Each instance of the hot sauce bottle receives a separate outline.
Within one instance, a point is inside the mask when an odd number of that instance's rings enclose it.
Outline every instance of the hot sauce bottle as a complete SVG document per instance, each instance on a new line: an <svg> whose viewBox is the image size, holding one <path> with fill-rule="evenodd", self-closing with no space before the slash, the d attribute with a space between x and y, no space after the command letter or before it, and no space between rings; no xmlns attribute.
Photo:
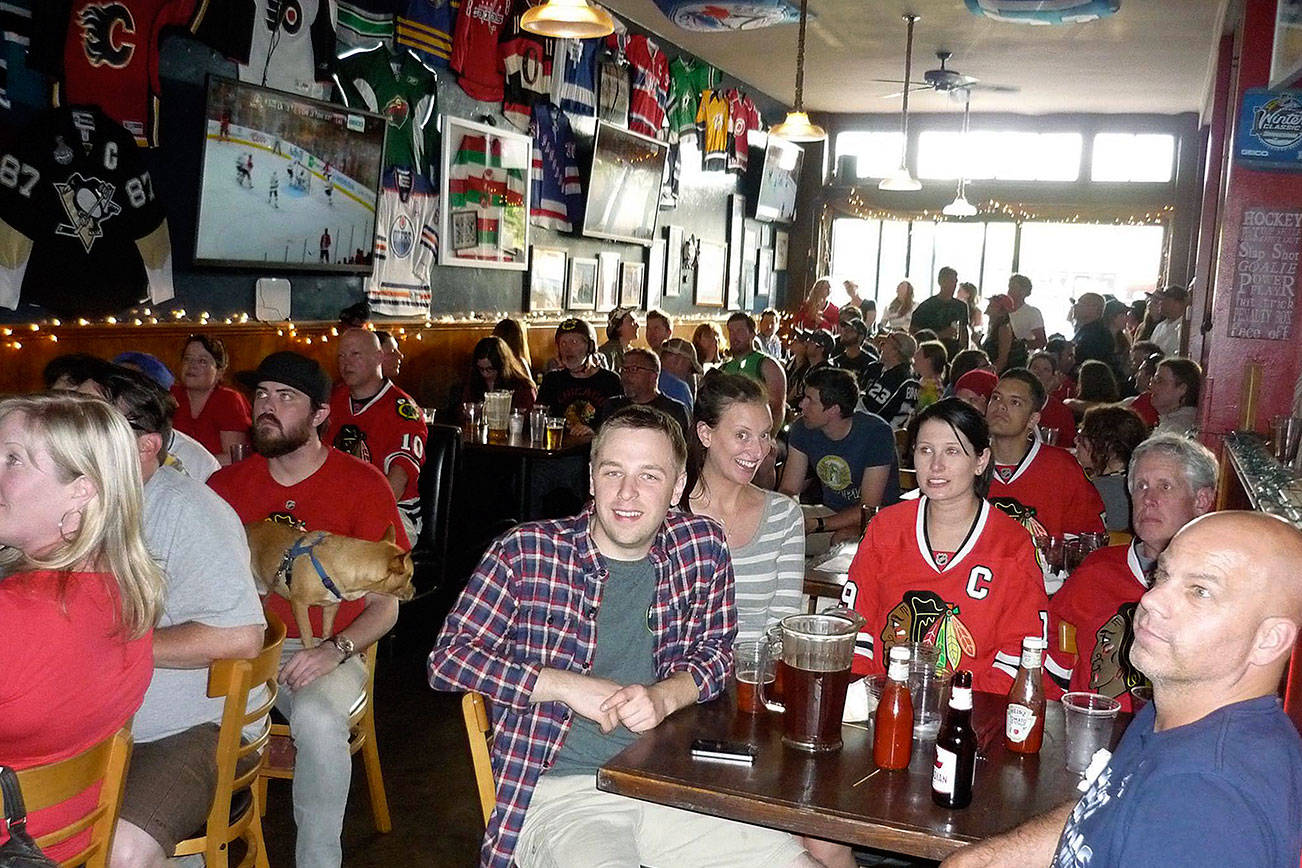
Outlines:
<svg viewBox="0 0 1302 868"><path fill-rule="evenodd" d="M1042 637L1028 636L1023 639L1020 667L1016 678L1008 694L1006 717L1005 746L1010 751L1022 754L1037 754L1042 746L1045 709L1041 670L1046 643Z"/></svg>
<svg viewBox="0 0 1302 868"><path fill-rule="evenodd" d="M913 706L908 686L909 668L909 649L904 646L895 646L890 651L888 677L878 704L875 717L873 755L875 764L881 769L896 770L907 768L911 757L913 726Z"/></svg>
<svg viewBox="0 0 1302 868"><path fill-rule="evenodd" d="M948 711L937 736L935 761L932 783L932 800L938 806L950 809L966 808L972 800L978 742L976 733L971 724L972 694L972 675L970 671L960 670L954 674Z"/></svg>

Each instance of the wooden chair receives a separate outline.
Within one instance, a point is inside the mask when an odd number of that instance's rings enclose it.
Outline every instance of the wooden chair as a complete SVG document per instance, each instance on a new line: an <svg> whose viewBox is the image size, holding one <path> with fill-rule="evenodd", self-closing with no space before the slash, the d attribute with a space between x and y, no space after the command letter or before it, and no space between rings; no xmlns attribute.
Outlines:
<svg viewBox="0 0 1302 868"><path fill-rule="evenodd" d="M1109 546L1128 545L1133 541L1134 537L1131 533L1124 531L1110 531L1108 544Z"/></svg>
<svg viewBox="0 0 1302 868"><path fill-rule="evenodd" d="M374 706L373 699L378 643L374 643L362 653L367 670L367 678L363 693L350 712L349 719L350 738L349 743L350 756L362 752L371 804L373 819L378 832L387 833L393 829L383 779L375 731ZM283 752L278 750L272 752L260 772L256 786L261 811L265 815L267 779L281 779L292 780L294 775L292 759L284 765L277 761L277 756ZM287 724L272 723L270 733L273 744L279 739L282 746L291 743L291 730ZM292 751L284 750L284 754L292 756Z"/></svg>
<svg viewBox="0 0 1302 868"><path fill-rule="evenodd" d="M496 805L495 786L490 756L491 736L490 720L485 697L478 693L471 692L463 695L462 704L462 712L485 825Z"/></svg>
<svg viewBox="0 0 1302 868"><path fill-rule="evenodd" d="M90 840L85 848L60 863L62 868L84 865L88 868L106 868L122 799L126 774L132 747L130 730L124 727L99 743L73 757L54 763L18 771L17 778L29 816L40 810L59 804L98 784L100 788L96 807L81 818L36 839L36 844L44 850L90 830Z"/></svg>
<svg viewBox="0 0 1302 868"><path fill-rule="evenodd" d="M263 647L256 659L218 659L209 666L208 697L225 697L216 754L217 762L217 787L202 834L177 843L173 857L203 854L207 868L226 868L229 862L229 844L243 838L248 848L239 868L270 868L261 825L260 794L254 784L266 760L266 748L270 733L269 715L278 692L277 675L286 629L282 621L269 612ZM264 701L252 710L247 709L249 692L260 684L267 691ZM261 734L248 744L241 741L244 728L256 726ZM254 754L257 762L241 771L241 763Z"/></svg>

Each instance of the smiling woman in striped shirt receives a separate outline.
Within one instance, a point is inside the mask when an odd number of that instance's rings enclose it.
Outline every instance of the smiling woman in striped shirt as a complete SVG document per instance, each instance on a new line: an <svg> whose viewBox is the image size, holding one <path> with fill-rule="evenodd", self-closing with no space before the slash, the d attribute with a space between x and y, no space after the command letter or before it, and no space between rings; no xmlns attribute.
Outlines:
<svg viewBox="0 0 1302 868"><path fill-rule="evenodd" d="M773 447L770 412L762 385L748 377L716 371L705 375L695 402L687 492L682 505L689 511L715 519L724 526L735 573L739 641L759 639L768 625L798 611L802 592L804 561L803 519L798 505L790 497L754 486L752 478Z"/></svg>

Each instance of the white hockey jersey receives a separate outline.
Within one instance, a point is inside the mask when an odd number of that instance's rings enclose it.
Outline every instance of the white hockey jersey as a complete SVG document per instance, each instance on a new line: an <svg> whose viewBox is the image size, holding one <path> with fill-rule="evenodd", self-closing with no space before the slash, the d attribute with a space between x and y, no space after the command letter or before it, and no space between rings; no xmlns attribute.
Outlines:
<svg viewBox="0 0 1302 868"><path fill-rule="evenodd" d="M239 66L239 80L317 99L329 99L336 47L336 11L334 0L254 0L255 11L247 63Z"/></svg>
<svg viewBox="0 0 1302 868"><path fill-rule="evenodd" d="M367 297L373 312L389 315L429 315L431 301L430 274L438 249L439 198L426 178L405 168L395 167L385 171L377 213L373 272L366 284Z"/></svg>

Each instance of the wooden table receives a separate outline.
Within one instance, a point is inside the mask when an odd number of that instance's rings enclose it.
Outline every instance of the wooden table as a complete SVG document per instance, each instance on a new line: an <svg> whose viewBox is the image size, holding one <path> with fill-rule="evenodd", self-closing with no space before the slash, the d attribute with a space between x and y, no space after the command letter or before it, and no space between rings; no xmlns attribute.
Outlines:
<svg viewBox="0 0 1302 868"><path fill-rule="evenodd" d="M558 449L548 449L541 444L532 442L527 432L520 437L510 438L502 442L490 442L485 426L480 426L477 433L468 433L463 427L464 447L467 451L518 461L518 479L517 522L534 518L530 511L530 495L532 490L533 468L537 461L573 455L586 454L590 447L591 438L575 438L567 434Z"/></svg>
<svg viewBox="0 0 1302 868"><path fill-rule="evenodd" d="M985 758L978 762L972 806L952 811L935 807L929 795L935 743L915 741L912 761L907 771L878 771L857 787L853 784L875 770L868 727L843 724L844 747L838 752L812 756L781 744L781 717L769 711L754 716L738 714L731 695L680 711L606 763L598 772L597 785L602 790L711 815L938 861L959 847L1005 831L1078 795L1077 776L1067 771L1063 712L1059 703L1049 703L1044 742L1040 754L1025 758L1005 751L1002 739L1005 699L997 695L975 694L974 719ZM688 749L697 737L745 741L758 747L759 755L753 766L693 760ZM1123 713L1113 729L1114 746L1130 717Z"/></svg>
<svg viewBox="0 0 1302 868"><path fill-rule="evenodd" d="M807 566L805 573L803 585L803 593L809 597L809 612L813 613L817 607L817 599L821 597L840 600L844 584L848 574L844 572L828 571Z"/></svg>

